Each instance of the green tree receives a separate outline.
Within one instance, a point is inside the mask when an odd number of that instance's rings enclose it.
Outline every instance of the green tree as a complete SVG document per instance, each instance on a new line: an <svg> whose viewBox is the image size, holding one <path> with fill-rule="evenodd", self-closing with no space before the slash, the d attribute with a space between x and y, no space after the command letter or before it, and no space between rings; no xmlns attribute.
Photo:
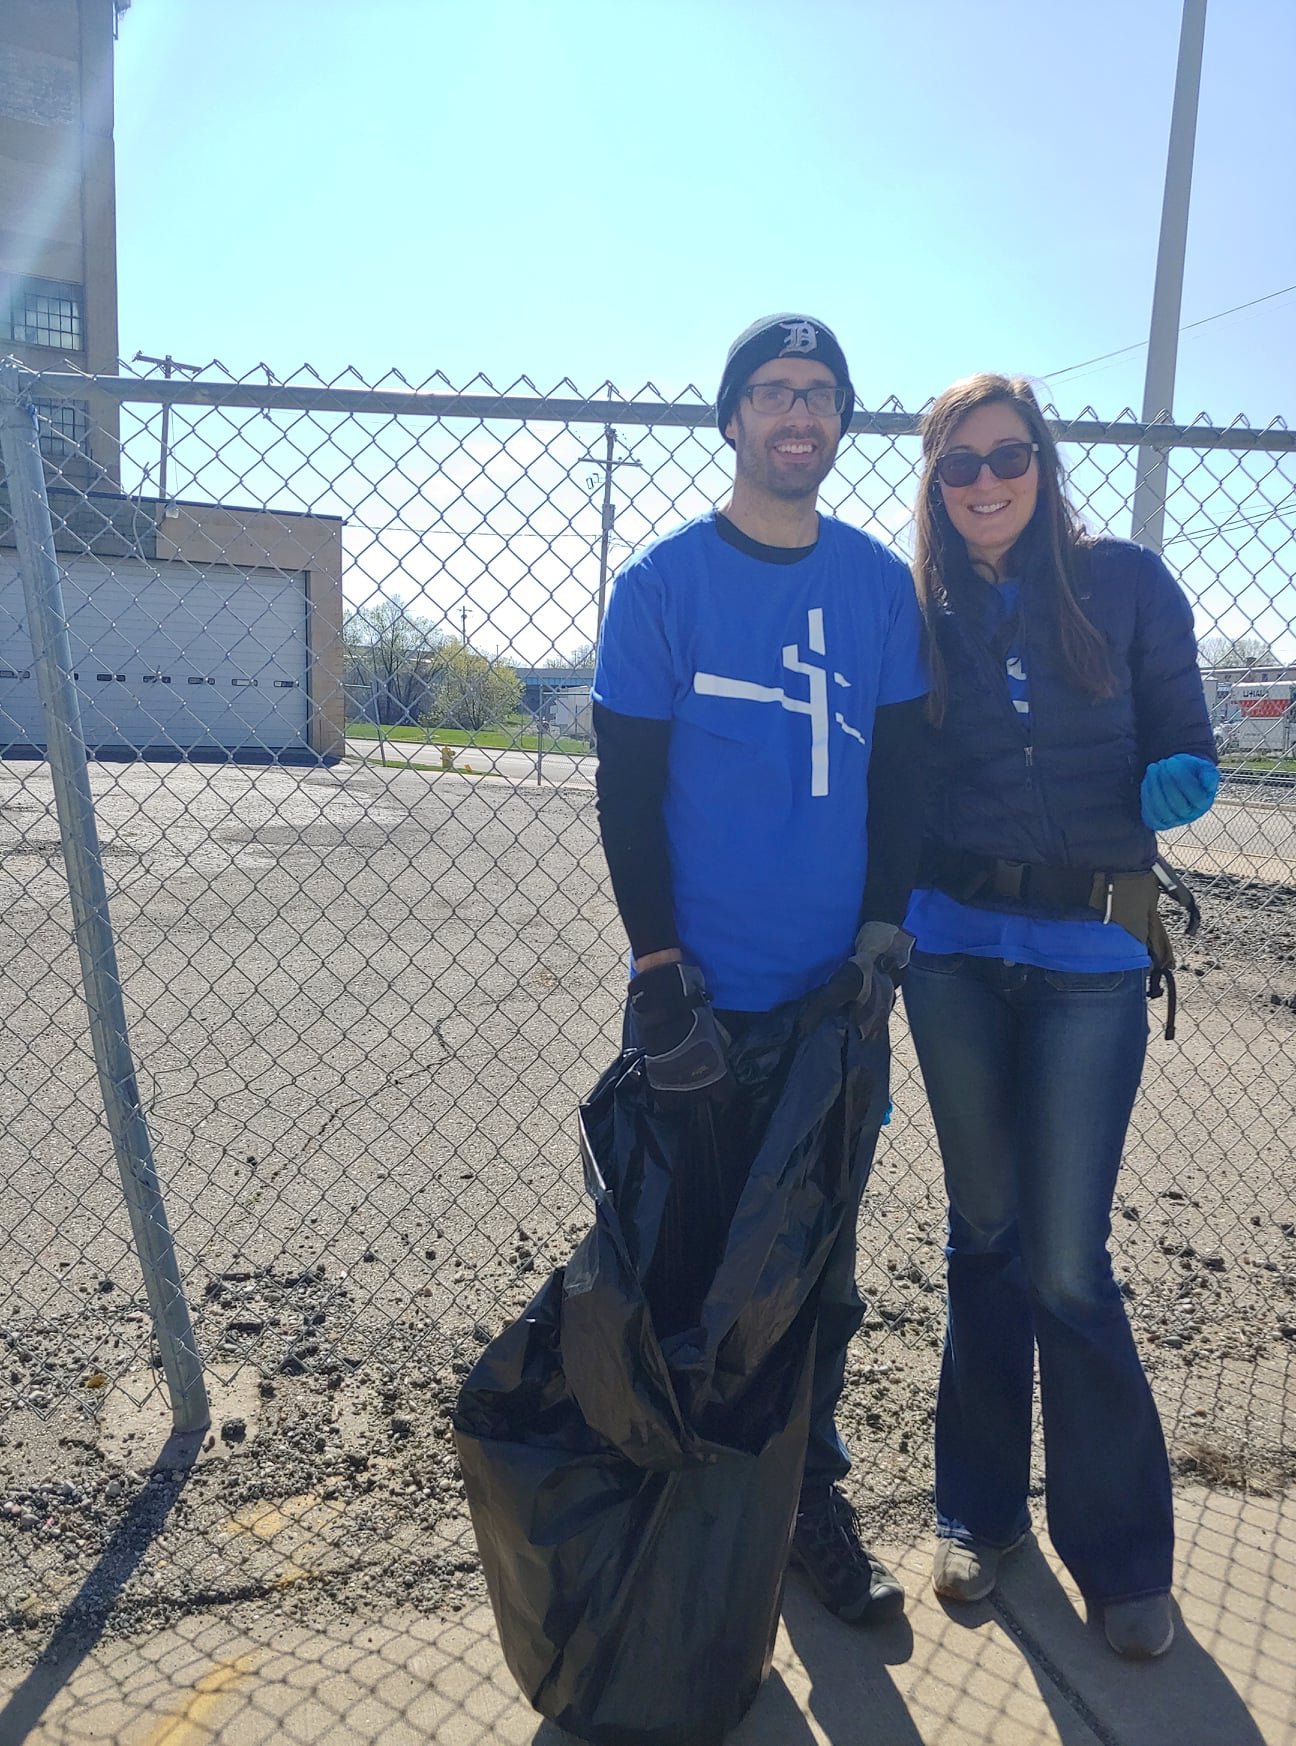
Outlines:
<svg viewBox="0 0 1296 1746"><path fill-rule="evenodd" d="M424 723L432 728L447 727L473 731L485 729L501 724L520 707L523 694L522 679L511 666L452 641L443 646L437 689L424 715Z"/></svg>

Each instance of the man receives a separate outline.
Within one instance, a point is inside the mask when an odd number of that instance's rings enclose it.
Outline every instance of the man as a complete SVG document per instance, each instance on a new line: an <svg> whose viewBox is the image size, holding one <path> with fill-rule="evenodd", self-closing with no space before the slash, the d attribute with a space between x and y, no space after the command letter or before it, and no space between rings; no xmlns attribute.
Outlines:
<svg viewBox="0 0 1296 1746"><path fill-rule="evenodd" d="M833 1422L849 1341L863 1314L854 1279L856 1210L887 1105L887 1023L906 936L900 932L921 842L921 760L925 685L915 593L906 567L871 536L817 511L817 495L853 413L854 395L841 345L817 319L789 313L755 322L730 347L717 400L717 426L736 454L730 500L649 547L618 574L603 627L594 689L600 825L613 888L634 956L626 1029L645 1052L649 1084L669 1103L708 1099L732 1108L723 1046L749 1016L801 998L843 972L866 1037L874 1095L866 1115L849 1212L825 1270L815 1361L811 1430L792 1556L824 1603L850 1622L879 1623L903 1612L903 1588L861 1545L854 1513L837 1486L850 1464Z"/></svg>

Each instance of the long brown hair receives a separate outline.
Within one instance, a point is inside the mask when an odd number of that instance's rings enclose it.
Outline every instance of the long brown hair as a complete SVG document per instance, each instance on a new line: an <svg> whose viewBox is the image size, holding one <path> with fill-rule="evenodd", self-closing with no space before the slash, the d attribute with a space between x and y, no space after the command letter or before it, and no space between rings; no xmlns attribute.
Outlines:
<svg viewBox="0 0 1296 1746"><path fill-rule="evenodd" d="M937 724L943 718L947 694L946 672L933 630L940 608L957 599L962 586L971 581L974 567L964 540L953 526L943 500L935 469L958 425L977 408L998 402L1010 406L1021 418L1038 450L1038 495L1034 513L1012 549L1013 570L1044 604L1057 633L1064 674L1093 699L1113 695L1114 683L1104 640L1082 611L1079 599L1083 555L1092 542L1067 497L1065 473L1055 442L1027 379L983 372L955 383L938 396L922 420L923 467L916 516L914 581L927 628L932 681L930 715Z"/></svg>

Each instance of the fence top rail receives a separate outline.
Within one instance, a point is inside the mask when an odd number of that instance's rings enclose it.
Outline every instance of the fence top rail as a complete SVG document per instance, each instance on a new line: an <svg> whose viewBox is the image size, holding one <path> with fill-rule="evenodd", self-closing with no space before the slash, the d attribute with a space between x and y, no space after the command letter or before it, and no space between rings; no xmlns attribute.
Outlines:
<svg viewBox="0 0 1296 1746"><path fill-rule="evenodd" d="M252 410L569 424L714 429L714 408L707 403L439 392L193 379L95 375L78 372L32 372L20 371L22 393L35 397L69 398L97 394L122 404L245 408ZM1144 423L1122 414L1114 422L1085 417L1047 421L1058 440L1091 445L1296 452L1296 433L1276 421L1265 429L1237 423L1231 425ZM900 437L918 434L922 415L901 410L869 410L856 407L850 434Z"/></svg>

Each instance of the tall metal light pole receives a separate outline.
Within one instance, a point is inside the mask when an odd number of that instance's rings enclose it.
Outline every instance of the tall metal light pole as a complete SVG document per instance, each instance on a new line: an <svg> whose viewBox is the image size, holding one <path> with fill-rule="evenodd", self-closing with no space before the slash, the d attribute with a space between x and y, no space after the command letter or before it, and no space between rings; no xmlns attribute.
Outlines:
<svg viewBox="0 0 1296 1746"><path fill-rule="evenodd" d="M166 481L169 441L169 403L163 402L161 414L161 433L158 496L164 512L167 500ZM179 363L169 354L162 358L149 356L137 351L133 361L160 367L168 380L177 369L192 376L200 373L202 366Z"/></svg>
<svg viewBox="0 0 1296 1746"><path fill-rule="evenodd" d="M1207 0L1184 0L1168 153L1141 420L1148 425L1163 415L1172 418L1184 265ZM1162 545L1168 477L1168 451L1146 443L1137 451L1136 486L1132 512L1131 537L1159 551Z"/></svg>

